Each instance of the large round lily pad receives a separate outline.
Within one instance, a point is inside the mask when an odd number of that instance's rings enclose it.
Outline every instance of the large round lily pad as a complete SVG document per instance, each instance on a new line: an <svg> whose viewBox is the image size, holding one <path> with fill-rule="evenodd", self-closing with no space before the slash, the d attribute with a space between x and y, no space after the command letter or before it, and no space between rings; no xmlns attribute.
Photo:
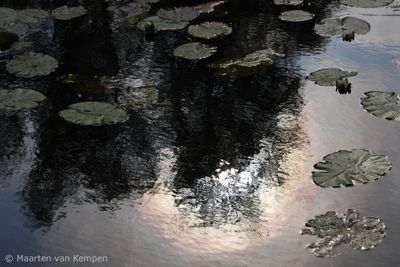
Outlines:
<svg viewBox="0 0 400 267"><path fill-rule="evenodd" d="M76 6L72 7L66 6L62 6L52 10L51 14L55 19L60 20L69 20L77 18L82 16L86 14L87 13L87 9L82 6Z"/></svg>
<svg viewBox="0 0 400 267"><path fill-rule="evenodd" d="M309 75L308 79L315 82L315 84L322 86L335 86L337 80L342 80L349 77L356 76L357 72L348 71L344 71L340 69L336 68L326 68L328 69L323 69L313 72Z"/></svg>
<svg viewBox="0 0 400 267"><path fill-rule="evenodd" d="M39 105L39 103L47 98L41 93L37 91L29 89L25 89L17 88L19 89L4 90L0 89L0 109L15 110L15 111L20 110L24 110L31 109Z"/></svg>
<svg viewBox="0 0 400 267"><path fill-rule="evenodd" d="M7 63L6 67L8 72L15 75L19 77L27 78L31 78L37 76L45 76L53 72L58 66L58 61L54 58L48 55L40 53L29 52L22 55L15 56L14 58Z"/></svg>
<svg viewBox="0 0 400 267"><path fill-rule="evenodd" d="M370 24L363 20L357 18L351 17L346 17L342 19L336 18L328 18L322 20L313 27L316 33L322 36L334 36L343 35L343 33L349 32L349 33L353 32L357 34L367 34L370 30Z"/></svg>
<svg viewBox="0 0 400 267"><path fill-rule="evenodd" d="M332 187L349 186L354 185L354 182L361 183L368 183L377 179L388 173L391 167L391 164L388 156L380 155L373 155L370 151L362 149L354 149L350 151L342 150L325 156L322 161L314 165L313 178L315 184L322 187Z"/></svg>
<svg viewBox="0 0 400 267"><path fill-rule="evenodd" d="M317 236L320 239L316 242L309 244L308 247L312 250L314 255L320 257L329 257L337 255L335 248L343 244L348 244L355 249L360 250L366 250L371 249L378 245L384 238L386 234L386 228L384 223L377 217L361 217L356 210L348 209L344 215L340 217L335 211L329 211L324 214L316 216L315 218L308 221L302 231L302 236L304 234Z"/></svg>
<svg viewBox="0 0 400 267"><path fill-rule="evenodd" d="M0 7L0 28L2 28L6 26L8 24L13 22L17 19L18 15L18 14L15 10L8 8L4 8Z"/></svg>
<svg viewBox="0 0 400 267"><path fill-rule="evenodd" d="M301 10L290 10L288 11L282 12L279 18L284 21L295 22L300 22L307 21L313 19L315 15L309 12Z"/></svg>
<svg viewBox="0 0 400 267"><path fill-rule="evenodd" d="M71 105L66 109L59 112L60 116L67 121L76 124L86 126L95 126L110 125L124 122L129 118L128 114L124 110L117 107L111 104L106 103L102 102L79 102Z"/></svg>
<svg viewBox="0 0 400 267"><path fill-rule="evenodd" d="M147 24L151 24L153 25L156 32L162 31L175 30L180 30L185 28L189 23L190 22L184 21L172 21L160 18L161 17L156 16L152 16L145 19L141 21L138 25L139 29L145 30Z"/></svg>
<svg viewBox="0 0 400 267"><path fill-rule="evenodd" d="M400 121L400 95L393 92L371 91L365 93L365 97L361 99L361 104L367 111L375 116L389 120Z"/></svg>
<svg viewBox="0 0 400 267"><path fill-rule="evenodd" d="M232 28L226 24L225 23L217 22L204 22L204 23L196 25L189 26L188 31L188 32L191 36L206 39L211 39L220 37L228 35L232 33Z"/></svg>
<svg viewBox="0 0 400 267"><path fill-rule="evenodd" d="M2 50L6 50L12 47L13 44L19 40L19 37L15 34L7 32L0 31L0 51Z"/></svg>
<svg viewBox="0 0 400 267"><path fill-rule="evenodd" d="M169 20L172 21L190 21L196 18L200 15L200 11L196 8L192 7L178 7L180 8L166 9L161 9L157 12L157 16L163 19Z"/></svg>
<svg viewBox="0 0 400 267"><path fill-rule="evenodd" d="M354 7L369 8L374 8L381 7L389 5L393 3L393 0L340 0L340 3L346 5Z"/></svg>
<svg viewBox="0 0 400 267"><path fill-rule="evenodd" d="M288 5L293 6L302 4L305 1L303 0L274 0L274 4L279 5Z"/></svg>
<svg viewBox="0 0 400 267"><path fill-rule="evenodd" d="M215 53L217 52L217 47L204 44L197 42L193 42L191 43L187 43L177 47L174 51L174 56L179 57L191 60L198 60L207 58L211 56Z"/></svg>

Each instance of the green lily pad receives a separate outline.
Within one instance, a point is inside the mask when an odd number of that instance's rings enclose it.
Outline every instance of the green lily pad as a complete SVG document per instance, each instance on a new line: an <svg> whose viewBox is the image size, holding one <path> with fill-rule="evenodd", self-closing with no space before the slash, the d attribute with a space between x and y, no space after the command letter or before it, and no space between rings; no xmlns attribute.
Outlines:
<svg viewBox="0 0 400 267"><path fill-rule="evenodd" d="M17 88L19 89L3 90L0 89L0 109L15 110L13 111L32 109L39 105L38 104L47 98L41 93L37 91L29 89L25 89Z"/></svg>
<svg viewBox="0 0 400 267"><path fill-rule="evenodd" d="M21 37L22 35L26 33L29 29L30 28L28 24L19 22L17 22L12 24L6 25L3 29L3 30L8 32L13 33Z"/></svg>
<svg viewBox="0 0 400 267"><path fill-rule="evenodd" d="M30 78L37 76L45 76L53 72L58 66L58 61L54 58L48 55L40 53L29 52L22 55L17 55L11 60L7 63L6 68L8 72L17 76L17 77Z"/></svg>
<svg viewBox="0 0 400 267"><path fill-rule="evenodd" d="M217 47L204 44L196 42L191 42L193 43L187 43L177 47L174 51L174 56L179 57L191 60L198 60L207 58L211 56L215 53L217 52Z"/></svg>
<svg viewBox="0 0 400 267"><path fill-rule="evenodd" d="M19 37L16 35L12 33L0 31L0 51L3 50L7 50L13 46L13 44L19 40Z"/></svg>
<svg viewBox="0 0 400 267"><path fill-rule="evenodd" d="M0 7L0 28L2 28L9 24L13 22L17 19L18 15L18 13L14 10L10 8L4 8Z"/></svg>
<svg viewBox="0 0 400 267"><path fill-rule="evenodd" d="M369 8L374 8L381 7L389 5L393 3L393 0L340 0L340 3L346 5L354 7Z"/></svg>
<svg viewBox="0 0 400 267"><path fill-rule="evenodd" d="M218 74L222 75L231 74L252 74L252 70L254 70L261 66L268 66L273 64L273 57L278 56L284 56L281 54L277 53L271 49L262 49L264 50L259 50L251 53L244 56L233 58L228 58L216 61L208 65L212 69L216 69Z"/></svg>
<svg viewBox="0 0 400 267"><path fill-rule="evenodd" d="M124 110L117 107L111 104L106 103L102 102L79 102L71 105L66 109L59 112L59 116L69 122L80 125L87 126L94 126L111 125L124 122L129 118L128 114Z"/></svg>
<svg viewBox="0 0 400 267"><path fill-rule="evenodd" d="M178 7L180 8L166 9L161 9L157 12L157 16L163 19L171 21L190 21L196 18L200 15L200 11L197 9L193 7Z"/></svg>
<svg viewBox="0 0 400 267"><path fill-rule="evenodd" d="M322 36L335 36L342 35L347 32L353 32L357 34L367 34L370 30L370 24L363 20L357 18L351 17L346 17L342 19L336 18L328 18L322 20L313 27L316 33Z"/></svg>
<svg viewBox="0 0 400 267"><path fill-rule="evenodd" d="M315 184L322 187L331 187L350 186L354 185L354 182L361 183L368 183L380 178L389 172L391 165L389 157L382 155L373 155L370 151L362 149L354 149L350 151L342 150L325 156L322 161L314 165L313 178Z"/></svg>
<svg viewBox="0 0 400 267"><path fill-rule="evenodd" d="M282 12L279 18L284 21L295 22L300 22L307 21L313 19L315 15L306 11L300 10L290 10L288 11Z"/></svg>
<svg viewBox="0 0 400 267"><path fill-rule="evenodd" d="M274 4L279 5L284 5L293 6L302 4L305 1L303 0L274 0Z"/></svg>
<svg viewBox="0 0 400 267"><path fill-rule="evenodd" d="M18 12L18 16L17 20L20 22L24 23L31 24L37 23L45 19L49 16L49 12L45 10L37 9L26 9L22 10L19 10Z"/></svg>
<svg viewBox="0 0 400 267"><path fill-rule="evenodd" d="M384 119L391 120L400 121L400 95L393 92L371 91L365 93L365 97L361 99L361 103L365 110L366 110L373 115Z"/></svg>
<svg viewBox="0 0 400 267"><path fill-rule="evenodd" d="M211 39L220 37L228 35L232 33L232 28L227 25L227 24L219 22L206 22L197 25L193 25L189 26L188 31L189 34L194 37L206 39Z"/></svg>
<svg viewBox="0 0 400 267"><path fill-rule="evenodd" d="M62 6L52 10L51 14L55 19L60 20L69 20L77 18L82 16L86 14L87 13L87 9L82 6L78 6L70 7L66 6Z"/></svg>
<svg viewBox="0 0 400 267"><path fill-rule="evenodd" d="M138 23L138 27L142 30L145 30L146 24L153 24L156 32L162 31L175 30L180 30L185 28L189 23L190 22L184 21L172 21L163 19L157 16L153 16L145 19Z"/></svg>
<svg viewBox="0 0 400 267"><path fill-rule="evenodd" d="M337 255L336 248L343 244L348 244L353 248L359 250L367 250L373 248L383 241L386 234L386 228L384 223L377 217L361 217L357 211L349 208L341 218L335 211L329 211L324 214L316 216L315 218L308 221L302 231L301 235L313 235L318 237L319 241L309 244L308 246L312 251L315 256L322 257L331 257Z"/></svg>
<svg viewBox="0 0 400 267"><path fill-rule="evenodd" d="M121 106L127 109L134 110L146 107L156 103L158 99L159 95L159 92L157 88L150 86L142 86L144 87L129 88L124 96L119 98L120 107Z"/></svg>
<svg viewBox="0 0 400 267"><path fill-rule="evenodd" d="M218 0L216 1L203 3L192 7L196 9L201 13L199 14L208 14L214 12L216 8L217 7L221 5L225 4L225 1L218 1Z"/></svg>
<svg viewBox="0 0 400 267"><path fill-rule="evenodd" d="M336 68L326 68L328 69L323 69L313 72L309 75L308 79L315 82L315 84L322 86L335 86L337 80L342 80L349 77L356 76L357 72L348 71L344 71L340 69Z"/></svg>

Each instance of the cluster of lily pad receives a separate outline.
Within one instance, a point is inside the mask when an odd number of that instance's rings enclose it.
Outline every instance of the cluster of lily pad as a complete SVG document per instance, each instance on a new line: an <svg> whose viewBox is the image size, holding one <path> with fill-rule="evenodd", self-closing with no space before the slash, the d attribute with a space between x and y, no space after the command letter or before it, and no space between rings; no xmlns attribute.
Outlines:
<svg viewBox="0 0 400 267"><path fill-rule="evenodd" d="M382 241L386 233L384 223L377 217L365 217L361 218L355 210L347 210L345 214L341 217L333 211L329 211L308 221L301 234L315 235L321 239L308 245L315 255L321 257L328 257L336 255L335 248L342 244L348 244L352 247L359 250L365 250L373 248ZM371 151L363 149L354 149L350 150L341 150L325 156L322 161L315 164L312 175L314 183L319 186L336 188L344 186L352 186L356 183L366 184L380 178L389 172L391 168L391 163L389 157L385 155L375 155ZM361 103L365 110L373 115L384 119L400 121L400 95L393 92L371 91L365 93L365 97L361 98ZM360 34L366 34L371 26L366 22L357 18L347 17L342 19L334 18L324 19L315 25L314 30L321 35L340 35L344 32ZM308 79L321 86L335 86L340 93L348 93L351 85L346 79L358 73L334 68L329 68L316 71L310 74ZM340 3L354 7L370 8L390 5L394 0L340 0ZM343 36L344 39L353 37Z"/></svg>

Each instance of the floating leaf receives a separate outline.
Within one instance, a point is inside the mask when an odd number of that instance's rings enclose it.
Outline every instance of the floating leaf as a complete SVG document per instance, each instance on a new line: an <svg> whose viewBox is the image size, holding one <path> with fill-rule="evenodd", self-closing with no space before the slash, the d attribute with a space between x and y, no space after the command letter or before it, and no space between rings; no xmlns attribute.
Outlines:
<svg viewBox="0 0 400 267"><path fill-rule="evenodd" d="M19 36L21 36L29 30L29 25L25 23L22 23L18 22L16 23L10 24L4 27L3 29L8 32L13 33Z"/></svg>
<svg viewBox="0 0 400 267"><path fill-rule="evenodd" d="M86 126L95 126L110 125L125 122L128 118L128 114L124 110L117 107L111 104L106 103L102 102L79 102L71 105L66 109L59 112L60 116L67 121L76 124Z"/></svg>
<svg viewBox="0 0 400 267"><path fill-rule="evenodd" d="M342 19L336 18L328 18L322 20L313 27L316 33L322 36L335 36L342 35L347 32L353 32L357 34L367 34L370 30L370 24L363 20L357 18L351 17L346 17Z"/></svg>
<svg viewBox="0 0 400 267"><path fill-rule="evenodd" d="M210 13L216 10L215 9L215 8L225 3L225 1L212 1L214 2L209 2L200 4L192 7L196 9L200 12L200 14L205 13Z"/></svg>
<svg viewBox="0 0 400 267"><path fill-rule="evenodd" d="M0 50L6 50L12 47L13 44L19 40L19 37L13 33L5 32L0 31Z"/></svg>
<svg viewBox="0 0 400 267"><path fill-rule="evenodd" d="M284 21L295 22L300 22L307 21L313 19L315 15L306 11L300 10L290 10L288 11L282 12L279 18Z"/></svg>
<svg viewBox="0 0 400 267"><path fill-rule="evenodd" d="M259 50L246 55L241 57L234 58L230 58L219 60L210 64L209 68L218 70L217 74L223 75L228 74L252 74L251 70L255 70L257 68L261 66L267 66L273 64L273 56L284 56L278 53L277 53L271 49L262 49L264 50Z"/></svg>
<svg viewBox="0 0 400 267"><path fill-rule="evenodd" d="M8 72L17 76L17 77L30 78L37 76L45 76L53 72L58 66L58 61L54 58L48 55L40 53L29 52L22 55L15 56L14 58L7 63L6 67Z"/></svg>
<svg viewBox="0 0 400 267"><path fill-rule="evenodd" d="M8 8L4 8L0 7L0 28L2 28L6 26L8 24L12 23L17 19L18 15L18 14L15 10Z"/></svg>
<svg viewBox="0 0 400 267"><path fill-rule="evenodd" d="M377 179L388 173L391 167L391 164L388 156L378 155L373 155L370 151L362 149L354 149L350 151L342 150L325 156L322 161L314 165L315 171L313 171L313 179L316 185L323 187L332 187L349 186L354 185L354 182L361 183L368 183Z"/></svg>
<svg viewBox="0 0 400 267"><path fill-rule="evenodd" d="M18 16L17 20L23 23L32 24L37 23L43 20L49 16L49 12L45 10L37 9L25 9L23 10L19 10L18 12Z"/></svg>
<svg viewBox="0 0 400 267"><path fill-rule="evenodd" d="M302 230L302 234L314 235L321 239L308 245L308 246L313 252L315 256L322 257L329 257L337 255L335 248L343 244L348 244L355 249L360 250L365 250L373 248L381 242L385 236L386 232L385 224L378 217L360 217L357 211L352 209L348 209L345 214L341 217L333 211L329 211L310 220L305 224L305 228Z"/></svg>
<svg viewBox="0 0 400 267"><path fill-rule="evenodd" d="M293 6L295 5L299 5L303 3L305 1L303 0L274 0L274 4L279 5L289 5L287 6L291 5Z"/></svg>
<svg viewBox="0 0 400 267"><path fill-rule="evenodd" d="M157 16L163 19L169 20L172 21L190 21L196 18L200 15L200 11L197 9L193 7L178 7L180 8L166 9L161 9L157 12Z"/></svg>
<svg viewBox="0 0 400 267"><path fill-rule="evenodd" d="M209 39L216 38L228 35L232 33L232 28L227 25L227 24L219 22L204 22L204 23L196 25L189 26L188 31L188 33L194 37L196 37L205 39Z"/></svg>
<svg viewBox="0 0 400 267"><path fill-rule="evenodd" d="M39 105L38 104L47 98L40 92L29 89L25 89L17 88L19 89L4 90L0 89L0 109L14 110L14 111L31 109Z"/></svg>
<svg viewBox="0 0 400 267"><path fill-rule="evenodd" d="M129 88L125 95L124 96L119 98L120 106L121 106L127 109L131 109L133 110L141 108L148 106L157 102L159 95L158 89L154 87L150 86L142 86L144 87Z"/></svg>
<svg viewBox="0 0 400 267"><path fill-rule="evenodd" d="M199 59L198 60L207 58L213 55L217 51L217 47L212 46L196 42L191 42L193 43L187 43L177 47L174 51L174 56L192 60L197 59Z"/></svg>
<svg viewBox="0 0 400 267"><path fill-rule="evenodd" d="M393 0L340 0L340 3L346 5L354 7L369 8L373 8L386 6L391 4L392 2L393 4Z"/></svg>
<svg viewBox="0 0 400 267"><path fill-rule="evenodd" d="M154 25L154 28L156 32L162 31L173 30L180 30L186 27L189 23L186 21L179 21L181 22L166 20L161 18L157 16L153 16L145 19L141 21L138 25L139 29L145 30L147 24L151 24Z"/></svg>
<svg viewBox="0 0 400 267"><path fill-rule="evenodd" d="M356 76L358 72L346 71L342 71L341 69L335 68L328 68L326 69L322 69L311 73L308 79L315 82L315 84L322 86L335 86L337 80L342 80L349 77Z"/></svg>
<svg viewBox="0 0 400 267"><path fill-rule="evenodd" d="M86 14L87 12L87 10L82 6L69 7L67 6L62 6L53 10L51 13L54 18L58 20L69 20L77 18L82 16Z"/></svg>
<svg viewBox="0 0 400 267"><path fill-rule="evenodd" d="M375 116L389 120L400 121L400 96L393 92L371 91L365 93L365 97L361 99L361 104L367 111Z"/></svg>

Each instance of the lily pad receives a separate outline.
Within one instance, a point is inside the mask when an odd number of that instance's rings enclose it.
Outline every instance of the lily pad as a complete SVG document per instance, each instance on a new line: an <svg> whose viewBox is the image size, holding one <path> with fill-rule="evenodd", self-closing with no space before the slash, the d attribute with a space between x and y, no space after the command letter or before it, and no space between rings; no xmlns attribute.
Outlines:
<svg viewBox="0 0 400 267"><path fill-rule="evenodd" d="M340 0L340 3L346 5L354 7L369 8L374 8L381 7L389 5L393 3L393 0Z"/></svg>
<svg viewBox="0 0 400 267"><path fill-rule="evenodd" d="M370 24L363 20L357 18L351 17L346 17L342 19L336 18L328 18L322 20L313 27L316 33L322 36L335 36L342 35L347 32L353 32L357 34L367 34L370 30Z"/></svg>
<svg viewBox="0 0 400 267"><path fill-rule="evenodd" d="M45 76L53 72L58 66L58 61L54 58L48 55L40 53L29 52L22 55L15 56L14 58L7 63L6 68L8 72L17 76L17 77L30 78L37 76Z"/></svg>
<svg viewBox="0 0 400 267"><path fill-rule="evenodd" d="M219 60L210 64L209 68L218 70L217 74L223 75L228 74L252 74L251 70L255 70L257 68L261 66L268 66L273 64L273 57L278 56L284 56L278 53L277 53L271 49L262 49L264 50L259 50L251 53L244 56L234 58L230 58Z"/></svg>
<svg viewBox="0 0 400 267"><path fill-rule="evenodd" d="M322 161L314 165L313 178L315 184L322 187L331 187L350 186L354 185L354 182L361 183L368 183L380 178L389 172L391 165L389 157L382 155L373 155L370 151L362 149L354 149L350 151L342 150L325 156Z"/></svg>
<svg viewBox="0 0 400 267"><path fill-rule="evenodd" d="M367 250L373 248L383 241L386 234L386 228L384 223L377 217L361 217L357 211L349 208L341 218L335 211L329 211L324 214L316 216L315 218L308 221L302 231L302 235L314 235L320 238L318 241L310 244L308 246L313 252L315 256L322 257L331 257L337 255L335 248L343 244L347 244L358 250Z"/></svg>
<svg viewBox="0 0 400 267"><path fill-rule="evenodd" d="M32 109L39 105L38 104L47 98L41 93L37 91L29 89L25 89L17 88L19 89L3 90L0 89L0 109L15 110L13 111Z"/></svg>
<svg viewBox="0 0 400 267"><path fill-rule="evenodd" d="M127 109L134 110L141 108L143 108L156 103L158 99L159 95L159 92L157 88L150 86L142 86L144 87L129 88L124 96L119 98L120 106L121 106Z"/></svg>
<svg viewBox="0 0 400 267"><path fill-rule="evenodd" d="M157 12L157 16L163 19L171 21L190 21L196 18L200 15L200 11L197 8L193 7L178 7L180 8L166 9L161 9Z"/></svg>
<svg viewBox="0 0 400 267"><path fill-rule="evenodd" d="M279 5L288 5L293 6L302 4L305 1L303 0L274 0L274 4Z"/></svg>
<svg viewBox="0 0 400 267"><path fill-rule="evenodd" d="M400 121L400 95L393 92L371 91L365 93L365 97L361 99L361 103L365 110L366 110L373 115L384 119L391 120Z"/></svg>
<svg viewBox="0 0 400 267"><path fill-rule="evenodd" d="M32 24L37 23L45 19L49 16L49 12L45 10L37 9L25 9L23 10L19 10L18 12L18 16L17 20L23 23Z"/></svg>
<svg viewBox="0 0 400 267"><path fill-rule="evenodd" d="M124 122L129 118L128 114L124 110L117 107L111 104L106 103L102 102L79 102L71 105L66 109L59 112L59 116L69 122L80 125L87 126L94 126L111 125Z"/></svg>
<svg viewBox="0 0 400 267"><path fill-rule="evenodd" d="M206 14L214 12L216 8L217 7L221 5L225 4L225 1L215 1L211 2L209 2L203 3L192 7L196 9L201 13L199 14Z"/></svg>
<svg viewBox="0 0 400 267"><path fill-rule="evenodd" d="M55 19L60 20L69 20L77 18L82 16L86 14L87 13L87 9L82 6L76 6L72 7L66 6L62 6L52 10L51 14Z"/></svg>
<svg viewBox="0 0 400 267"><path fill-rule="evenodd" d="M145 30L147 24L153 24L156 32L162 31L173 30L180 30L185 28L189 23L190 22L184 21L172 21L163 19L157 16L153 16L145 19L141 21L138 25L139 29Z"/></svg>
<svg viewBox="0 0 400 267"><path fill-rule="evenodd" d="M349 77L356 76L357 72L348 71L344 71L340 69L336 68L326 68L328 69L323 69L313 72L309 75L308 79L315 82L315 84L322 86L335 86L337 80L342 80Z"/></svg>
<svg viewBox="0 0 400 267"><path fill-rule="evenodd" d="M211 56L215 53L217 52L217 47L204 44L197 42L193 42L191 43L187 43L177 47L174 51L174 56L179 57L191 60L198 60L207 58Z"/></svg>
<svg viewBox="0 0 400 267"><path fill-rule="evenodd" d="M284 21L295 22L300 22L307 21L313 19L315 15L306 11L300 10L290 10L288 11L282 12L279 18Z"/></svg>
<svg viewBox="0 0 400 267"><path fill-rule="evenodd" d="M189 26L188 31L188 32L191 36L206 39L211 39L220 37L228 35L232 33L232 28L227 25L227 24L219 22L204 22L204 23L196 25Z"/></svg>
<svg viewBox="0 0 400 267"><path fill-rule="evenodd" d="M18 14L14 9L8 8L1 8L0 6L0 28L2 28L6 26L8 24L13 22L17 19L18 15Z"/></svg>
<svg viewBox="0 0 400 267"><path fill-rule="evenodd" d="M0 31L0 51L3 50L7 50L12 47L13 44L19 40L19 37L16 35L12 33Z"/></svg>

